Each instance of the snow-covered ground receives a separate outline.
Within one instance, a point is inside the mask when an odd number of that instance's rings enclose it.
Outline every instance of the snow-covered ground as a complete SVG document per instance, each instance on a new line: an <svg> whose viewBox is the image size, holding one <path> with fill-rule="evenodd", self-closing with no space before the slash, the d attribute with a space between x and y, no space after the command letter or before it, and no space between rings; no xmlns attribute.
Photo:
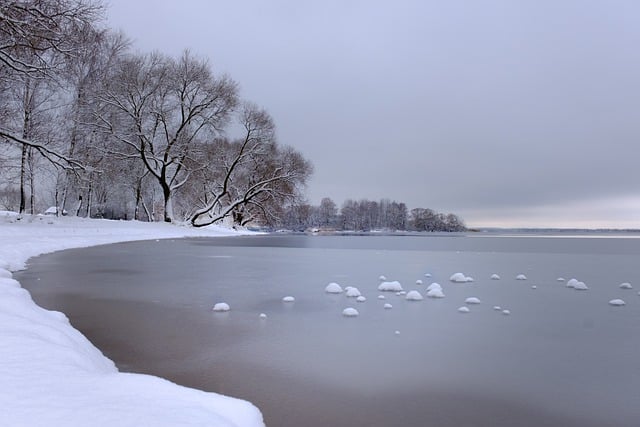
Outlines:
<svg viewBox="0 0 640 427"><path fill-rule="evenodd" d="M160 378L146 375L123 373L79 332L72 327L64 314L43 309L35 304L28 293L11 276L10 271L23 269L28 258L41 254L65 249L136 240L205 236L234 235L236 231L218 227L199 229L159 223L145 223L130 221L91 220L65 217L27 216L19 220L11 212L0 212L0 410L3 425L12 426L215 426L264 426L260 411L249 402L220 395L182 387Z"/></svg>

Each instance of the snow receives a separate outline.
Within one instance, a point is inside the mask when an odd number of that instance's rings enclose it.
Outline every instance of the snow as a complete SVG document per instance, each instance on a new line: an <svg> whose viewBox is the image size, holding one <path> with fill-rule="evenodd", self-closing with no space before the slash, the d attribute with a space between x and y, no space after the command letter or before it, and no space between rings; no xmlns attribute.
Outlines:
<svg viewBox="0 0 640 427"><path fill-rule="evenodd" d="M442 291L442 287L439 283L433 282L427 287L427 291L435 290L439 290Z"/></svg>
<svg viewBox="0 0 640 427"><path fill-rule="evenodd" d="M481 300L479 298L475 297L469 297L465 299L465 303L468 304L481 304Z"/></svg>
<svg viewBox="0 0 640 427"><path fill-rule="evenodd" d="M385 303L383 307L385 309L391 309L393 307L392 304L388 303Z"/></svg>
<svg viewBox="0 0 640 427"><path fill-rule="evenodd" d="M425 273L424 276L428 278L430 278L433 276L429 273Z"/></svg>
<svg viewBox="0 0 640 427"><path fill-rule="evenodd" d="M355 317L359 315L359 313L355 308L349 307L347 308L345 308L342 313L344 317Z"/></svg>
<svg viewBox="0 0 640 427"><path fill-rule="evenodd" d="M412 290L407 293L405 297L407 299L405 300L414 301L419 301L423 300L423 296L416 290Z"/></svg>
<svg viewBox="0 0 640 427"><path fill-rule="evenodd" d="M358 288L349 286L345 288L345 295L348 297L357 297L361 296L361 293Z"/></svg>
<svg viewBox="0 0 640 427"><path fill-rule="evenodd" d="M563 282L566 280L562 277L558 277L556 280L559 282Z"/></svg>
<svg viewBox="0 0 640 427"><path fill-rule="evenodd" d="M213 311L220 312L225 312L230 311L230 307L229 304L222 302L218 303L216 303L213 308Z"/></svg>
<svg viewBox="0 0 640 427"><path fill-rule="evenodd" d="M535 290L536 288L537 290L537 285L532 285L531 288Z"/></svg>
<svg viewBox="0 0 640 427"><path fill-rule="evenodd" d="M453 282L460 283L473 282L473 278L466 276L462 273L457 272L452 275L451 275L449 280Z"/></svg>
<svg viewBox="0 0 640 427"><path fill-rule="evenodd" d="M573 278L566 282L566 287L573 288L580 282L577 279Z"/></svg>
<svg viewBox="0 0 640 427"><path fill-rule="evenodd" d="M427 297L432 298L444 298L445 296L441 288L436 288L429 290L427 293Z"/></svg>
<svg viewBox="0 0 640 427"><path fill-rule="evenodd" d="M625 304L625 302L621 299L613 299L609 301L609 304L613 306L624 306Z"/></svg>
<svg viewBox="0 0 640 427"><path fill-rule="evenodd" d="M420 279L419 279L417 280L416 281L416 285L422 285L423 283L424 282Z"/></svg>
<svg viewBox="0 0 640 427"><path fill-rule="evenodd" d="M264 313L260 313L260 316L259 314L260 319L266 319L267 317L268 316Z"/></svg>
<svg viewBox="0 0 640 427"><path fill-rule="evenodd" d="M506 309L504 310L502 310L502 314L505 315L509 315L511 314L510 310Z"/></svg>
<svg viewBox="0 0 640 427"><path fill-rule="evenodd" d="M378 287L378 291L383 291L398 292L403 290L402 285L397 281L383 281Z"/></svg>
<svg viewBox="0 0 640 427"><path fill-rule="evenodd" d="M342 293L343 291L342 286L337 283L332 283L334 282L330 283L325 287L325 292L335 294Z"/></svg>
<svg viewBox="0 0 640 427"><path fill-rule="evenodd" d="M470 311L469 307L463 306L457 309L458 312L463 313L469 313Z"/></svg>
<svg viewBox="0 0 640 427"><path fill-rule="evenodd" d="M500 311L503 309L499 306L495 306L494 305L493 310Z"/></svg>
<svg viewBox="0 0 640 427"><path fill-rule="evenodd" d="M30 257L59 250L126 241L182 237L234 235L239 233L220 227L207 227L200 229L162 223L147 223L128 221L91 220L68 217L37 217L0 214L0 268L4 269L0 277L0 396L0 410L3 426L54 426L77 427L89 425L99 427L116 426L201 426L242 427L265 426L259 410L248 402L213 393L183 387L154 376L122 372L79 332L72 327L64 314L43 309L35 304L28 293L5 270L15 271L23 268Z"/></svg>
<svg viewBox="0 0 640 427"><path fill-rule="evenodd" d="M582 281L578 281L578 282L574 284L573 288L576 290L587 290L589 289L587 285L583 282Z"/></svg>
<svg viewBox="0 0 640 427"><path fill-rule="evenodd" d="M490 278L492 279L490 280L500 280L500 276L497 274L492 274Z"/></svg>
<svg viewBox="0 0 640 427"><path fill-rule="evenodd" d="M619 288L624 289L631 289L633 288L631 284L627 282L623 283L622 282L619 286Z"/></svg>
<svg viewBox="0 0 640 427"><path fill-rule="evenodd" d="M386 281L387 281L387 279L384 275L380 275L379 277L379 281L383 282Z"/></svg>
<svg viewBox="0 0 640 427"><path fill-rule="evenodd" d="M520 274L516 276L516 280L527 280L527 278L524 274Z"/></svg>
<svg viewBox="0 0 640 427"><path fill-rule="evenodd" d="M382 300L386 299L385 295L378 295L378 296L377 298L381 300Z"/></svg>
<svg viewBox="0 0 640 427"><path fill-rule="evenodd" d="M361 295L356 298L357 303L358 302L364 302L366 301L366 297L365 297Z"/></svg>
<svg viewBox="0 0 640 427"><path fill-rule="evenodd" d="M291 296L286 296L282 298L282 301L287 303L294 302L295 302L295 297Z"/></svg>

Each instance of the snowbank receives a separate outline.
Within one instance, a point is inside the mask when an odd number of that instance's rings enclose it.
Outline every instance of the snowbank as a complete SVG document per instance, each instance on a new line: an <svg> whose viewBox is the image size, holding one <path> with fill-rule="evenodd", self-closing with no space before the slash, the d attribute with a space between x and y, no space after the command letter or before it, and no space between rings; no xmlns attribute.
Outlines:
<svg viewBox="0 0 640 427"><path fill-rule="evenodd" d="M62 425L67 426L138 426L142 425L165 426L206 426L241 427L264 426L260 411L248 402L216 394L182 387L160 378L141 374L119 373L114 365L78 331L73 328L62 313L45 310L35 304L28 293L5 270L0 277L0 403L3 425L22 426ZM16 215L0 215L0 269L20 270L30 257L59 250L125 241L180 237L229 235L238 233L220 227L197 229L166 224L28 216L18 220Z"/></svg>

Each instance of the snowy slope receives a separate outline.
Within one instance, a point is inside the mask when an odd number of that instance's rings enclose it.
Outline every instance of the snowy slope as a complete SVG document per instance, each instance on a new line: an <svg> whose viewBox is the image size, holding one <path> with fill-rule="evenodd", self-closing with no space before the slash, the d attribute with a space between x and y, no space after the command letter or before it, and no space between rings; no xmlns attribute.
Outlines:
<svg viewBox="0 0 640 427"><path fill-rule="evenodd" d="M138 374L119 373L114 365L79 332L72 328L64 314L43 309L33 302L29 293L12 278L10 272L23 268L29 257L63 249L134 240L196 236L214 236L238 234L225 228L194 229L167 224L43 217L26 217L20 220L11 214L0 212L0 410L3 425L20 426L211 426L264 426L260 411L248 402L220 395L182 387L157 377Z"/></svg>

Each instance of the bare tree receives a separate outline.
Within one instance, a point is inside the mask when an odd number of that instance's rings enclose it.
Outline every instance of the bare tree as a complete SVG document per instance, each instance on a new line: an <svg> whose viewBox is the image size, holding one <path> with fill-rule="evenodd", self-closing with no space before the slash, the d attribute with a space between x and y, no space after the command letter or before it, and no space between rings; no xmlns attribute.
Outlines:
<svg viewBox="0 0 640 427"><path fill-rule="evenodd" d="M237 102L236 85L229 77L214 78L206 61L195 58L187 51L177 60L157 54L130 56L122 60L113 79L114 83L100 99L106 108L98 112L99 126L113 136L120 145L132 150L133 154L113 149L112 153L126 157L134 156L140 159L162 189L164 200L164 221L171 222L174 218L172 199L176 191L186 184L193 172L205 166L200 163L199 138L205 134L212 135L221 131L230 112ZM114 116L119 117L119 125L114 124Z"/></svg>
<svg viewBox="0 0 640 427"><path fill-rule="evenodd" d="M197 227L206 226L232 215L235 223L244 224L258 216L268 220L273 218L277 206L282 206L287 199L291 201L296 198L311 172L312 166L299 153L288 147L280 148L275 141L275 127L269 114L265 110L247 102L239 112L239 120L244 131L243 138L232 142L222 140L208 147L212 154L210 164L214 167L209 169L210 175L205 180L204 193L200 199L201 207L192 214L190 220L191 224Z"/></svg>

